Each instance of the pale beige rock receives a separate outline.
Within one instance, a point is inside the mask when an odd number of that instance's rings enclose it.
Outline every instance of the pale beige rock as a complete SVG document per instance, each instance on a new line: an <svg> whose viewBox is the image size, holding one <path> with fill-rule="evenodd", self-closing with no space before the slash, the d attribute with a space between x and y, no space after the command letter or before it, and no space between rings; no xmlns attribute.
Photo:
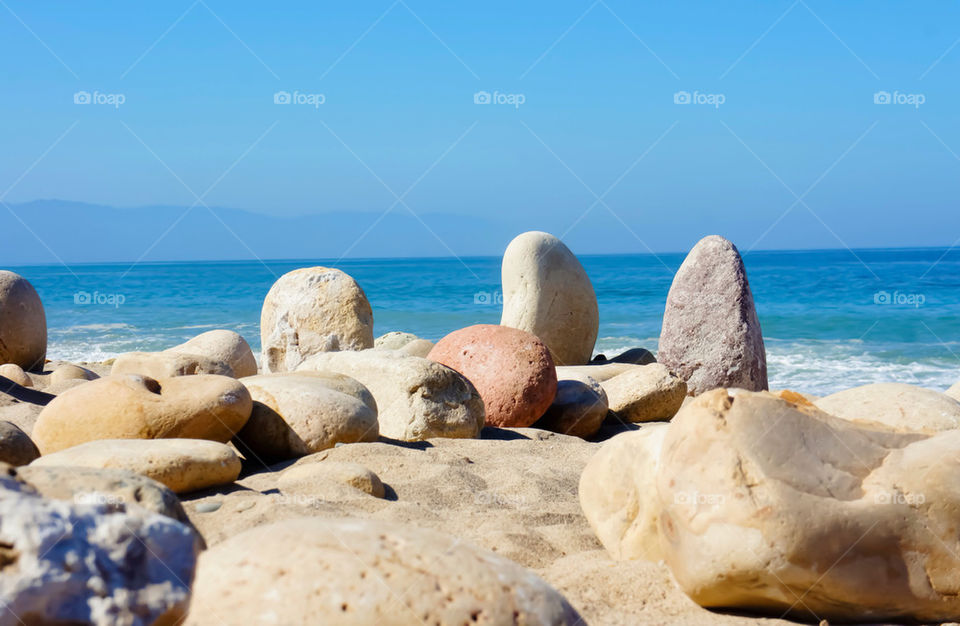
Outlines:
<svg viewBox="0 0 960 626"><path fill-rule="evenodd" d="M818 408L834 416L850 420L876 422L904 431L931 433L960 428L960 402L940 392L899 383L877 383L845 390L819 399L814 403Z"/></svg>
<svg viewBox="0 0 960 626"><path fill-rule="evenodd" d="M356 519L326 520L298 519L265 526L242 533L204 552L200 559L187 624L246 623L303 624L380 624L385 626L416 624L533 624L547 626L573 626L582 620L565 599L534 573L502 557L443 534L380 521Z"/></svg>
<svg viewBox="0 0 960 626"><path fill-rule="evenodd" d="M4 377L23 387L33 387L33 381L20 366L12 363L7 363L0 366L0 376Z"/></svg>
<svg viewBox="0 0 960 626"><path fill-rule="evenodd" d="M504 253L502 265L503 309L501 324L529 332L540 338L549 348L556 365L580 365L590 361L598 333L599 315L596 297L590 280L579 261L563 242L548 233L532 231L517 236L509 245Z"/></svg>
<svg viewBox="0 0 960 626"><path fill-rule="evenodd" d="M280 277L271 288L265 299L261 314L262 366L264 373L293 371L310 356L323 352L372 348L374 344L372 310L364 292L354 279L340 270L322 267L296 269Z"/></svg>
<svg viewBox="0 0 960 626"><path fill-rule="evenodd" d="M230 367L235 377L240 378L256 375L258 370L254 354L248 343L240 334L230 330L218 329L203 333L179 345L164 351L168 353L179 353L191 355L201 355L213 361L225 363Z"/></svg>
<svg viewBox="0 0 960 626"><path fill-rule="evenodd" d="M13 272L0 269L0 363L13 363L28 371L39 371L44 365L47 347L47 328L44 308L39 296L28 280Z"/></svg>
<svg viewBox="0 0 960 626"><path fill-rule="evenodd" d="M680 408L686 396L687 386L683 381L669 371L667 367L658 363L636 366L636 367L600 383L607 395L609 410L620 419L635 423L671 419Z"/></svg>
<svg viewBox="0 0 960 626"><path fill-rule="evenodd" d="M579 487L580 504L591 527L612 558L616 560L629 560L640 559L657 561L662 558L659 529L659 503L656 492L657 474L662 446L668 425L664 423L647 424L639 430L620 434L607 441L588 463L581 476Z"/></svg>
<svg viewBox="0 0 960 626"><path fill-rule="evenodd" d="M949 388L945 393L948 396L960 402L960 381Z"/></svg>
<svg viewBox="0 0 960 626"><path fill-rule="evenodd" d="M374 342L374 347L379 349L398 350L407 344L420 339L417 335L411 333L399 331L391 331L376 338Z"/></svg>
<svg viewBox="0 0 960 626"><path fill-rule="evenodd" d="M135 374L155 378L167 378L191 375L217 375L234 377L235 373L226 362L211 359L203 355L172 352L129 352L116 357L111 370L111 375Z"/></svg>
<svg viewBox="0 0 960 626"><path fill-rule="evenodd" d="M783 614L790 610L797 618L880 622L909 619L926 622L960 618L960 538L955 531L960 503L960 429L928 434L895 431L874 423L859 423L834 417L808 405L790 403L770 393L741 391L732 398L725 389L706 392L680 411L666 430L657 480L663 554L680 587L700 605Z"/></svg>
<svg viewBox="0 0 960 626"><path fill-rule="evenodd" d="M557 366L556 369L558 380L570 379L584 382L586 377L602 383L614 377L626 372L634 371L635 369L644 366L628 363L606 363L602 364L595 364L576 366Z"/></svg>
<svg viewBox="0 0 960 626"><path fill-rule="evenodd" d="M33 462L30 467L76 467L121 469L138 473L161 483L177 493L184 493L233 482L238 477L241 467L240 459L230 447L217 442L198 439L108 439L85 443L50 454L46 454Z"/></svg>
<svg viewBox="0 0 960 626"><path fill-rule="evenodd" d="M372 471L358 463L327 461L321 461L294 465L282 473L278 481L278 488L283 492L315 494L324 492L328 485L344 485L382 499L385 494L385 488L380 478Z"/></svg>
<svg viewBox="0 0 960 626"><path fill-rule="evenodd" d="M399 351L410 356L426 357L434 347L434 343L425 339L417 339L407 343L400 348Z"/></svg>
<svg viewBox="0 0 960 626"><path fill-rule="evenodd" d="M94 372L88 369L69 363L64 363L55 368L49 376L47 383L47 387L63 387L71 381L89 381L94 380L100 377Z"/></svg>
<svg viewBox="0 0 960 626"><path fill-rule="evenodd" d="M395 351L381 350L320 353L312 357L299 366L298 371L336 372L354 378L368 388L376 401L381 436L408 441L417 441L434 437L470 438L479 436L485 422L483 402L473 385L463 376L451 369L428 359L400 354Z"/></svg>
<svg viewBox="0 0 960 626"><path fill-rule="evenodd" d="M239 381L223 376L185 376L156 380L136 375L108 376L85 383L56 397L41 412L33 428L32 436L43 455L86 442L101 439L139 439L184 438L208 439L225 443L245 424L252 410L252 402L249 392Z"/></svg>
<svg viewBox="0 0 960 626"><path fill-rule="evenodd" d="M245 456L264 461L293 458L324 450L337 444L377 440L379 436L376 402L368 389L357 381L341 374L300 372L288 374L269 374L250 377L240 380L249 390L254 403L251 417L234 438L234 442Z"/></svg>

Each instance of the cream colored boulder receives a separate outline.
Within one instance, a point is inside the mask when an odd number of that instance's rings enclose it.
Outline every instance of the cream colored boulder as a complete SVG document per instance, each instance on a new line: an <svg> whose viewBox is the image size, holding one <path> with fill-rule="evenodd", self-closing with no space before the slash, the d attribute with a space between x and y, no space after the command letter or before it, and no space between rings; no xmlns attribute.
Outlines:
<svg viewBox="0 0 960 626"><path fill-rule="evenodd" d="M960 537L956 530L960 504L960 430L928 434L893 431L879 424L859 423L834 417L806 404L792 404L770 393L740 391L732 398L724 388L705 393L683 408L666 429L657 478L663 557L681 588L701 605L833 621L956 621L960 616Z"/></svg>
<svg viewBox="0 0 960 626"><path fill-rule="evenodd" d="M301 364L297 371L313 371L343 374L355 379L369 389L376 401L380 435L406 441L418 441L434 437L477 438L485 422L483 401L471 383L459 373L445 366L425 358L410 356L387 350L356 351L320 353Z"/></svg>
<svg viewBox="0 0 960 626"><path fill-rule="evenodd" d="M30 377L19 365L11 363L0 365L0 376L4 377L15 383L24 387L33 387L34 385L32 380Z"/></svg>
<svg viewBox="0 0 960 626"><path fill-rule="evenodd" d="M278 481L278 488L284 493L295 493L321 497L325 500L336 500L342 488L357 490L378 498L385 497L385 488L380 478L373 472L359 463L330 461L321 461L295 465L283 471Z"/></svg>
<svg viewBox="0 0 960 626"><path fill-rule="evenodd" d="M644 560L657 561L662 558L659 531L659 503L656 490L657 473L661 451L667 427L665 423L647 424L639 430L620 434L607 441L591 459L580 476L579 493L581 508L591 527L611 557L616 560Z"/></svg>
<svg viewBox="0 0 960 626"><path fill-rule="evenodd" d="M254 528L226 540L201 555L193 590L193 596L186 624L375 624L386 626L421 624L526 624L542 626L573 626L583 621L560 594L532 572L507 559L452 537L407 525L360 519L325 520L314 518L300 518Z"/></svg>
<svg viewBox="0 0 960 626"><path fill-rule="evenodd" d="M166 486L178 494L234 482L238 478L241 467L240 459L230 447L217 442L198 439L110 439L89 442L43 456L33 462L29 467L78 467L127 470L146 476Z"/></svg>
<svg viewBox="0 0 960 626"><path fill-rule="evenodd" d="M234 442L246 457L267 461L294 458L334 447L338 443L353 443L363 441L376 441L379 436L376 402L368 389L357 381L344 375L304 372L300 373L259 375L242 379L254 402L251 417L234 438Z"/></svg>
<svg viewBox="0 0 960 626"><path fill-rule="evenodd" d="M849 420L881 423L899 430L931 433L960 428L960 402L940 392L904 384L892 383L877 383L845 390L819 399L814 404L831 415Z"/></svg>
<svg viewBox="0 0 960 626"><path fill-rule="evenodd" d="M69 363L65 363L56 367L49 376L47 383L47 387L56 388L63 387L72 383L72 381L89 381L101 378L96 373L88 369Z"/></svg>
<svg viewBox="0 0 960 626"><path fill-rule="evenodd" d="M261 314L262 369L264 373L286 372L293 371L310 356L323 352L366 349L374 346L372 309L364 292L354 279L340 270L323 267L312 267L295 270L279 277L266 296Z"/></svg>
<svg viewBox="0 0 960 626"><path fill-rule="evenodd" d="M43 455L86 442L103 439L142 439L185 438L206 439L226 443L245 424L253 408L250 394L240 382L224 376L185 376L157 380L135 375L105 377L68 390L55 398L40 412L31 435Z"/></svg>
<svg viewBox="0 0 960 626"><path fill-rule="evenodd" d="M39 296L29 281L13 272L0 269L0 363L10 363L15 364L28 371L40 371L44 365L47 347L47 328L44 308Z"/></svg>
<svg viewBox="0 0 960 626"><path fill-rule="evenodd" d="M949 388L945 393L948 396L960 402L960 381Z"/></svg>
<svg viewBox="0 0 960 626"><path fill-rule="evenodd" d="M168 352L129 352L116 357L111 370L111 376L129 374L147 376L154 378L167 378L191 375L217 375L234 377L234 371L226 362L214 360L199 354L192 354Z"/></svg>
<svg viewBox="0 0 960 626"><path fill-rule="evenodd" d="M502 267L503 309L500 325L521 329L536 335L548 346L556 365L581 365L590 361L598 333L599 315L597 302L593 287L584 269L576 257L563 242L548 233L533 231L521 234L511 241L503 256Z"/></svg>
<svg viewBox="0 0 960 626"><path fill-rule="evenodd" d="M605 363L601 364L595 364L575 366L557 366L556 369L558 380L563 380L567 379L585 381L587 377L600 383L604 382L623 373L631 371L644 366L628 363Z"/></svg>
<svg viewBox="0 0 960 626"><path fill-rule="evenodd" d="M240 334L229 330L219 329L209 331L201 334L180 345L168 349L164 353L175 353L191 355L201 355L213 361L228 364L235 377L239 378L257 375L257 363L252 350L247 342Z"/></svg>
<svg viewBox="0 0 960 626"><path fill-rule="evenodd" d="M686 396L687 386L683 381L668 370L666 366L658 363L637 366L600 383L607 395L609 409L618 419L635 423L670 419L678 412Z"/></svg>

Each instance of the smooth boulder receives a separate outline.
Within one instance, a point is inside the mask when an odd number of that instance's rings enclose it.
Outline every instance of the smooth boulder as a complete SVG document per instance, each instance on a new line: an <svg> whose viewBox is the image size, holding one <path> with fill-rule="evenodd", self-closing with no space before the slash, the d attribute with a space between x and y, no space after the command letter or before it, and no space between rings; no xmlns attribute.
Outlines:
<svg viewBox="0 0 960 626"><path fill-rule="evenodd" d="M40 456L40 452L30 437L18 426L8 421L0 421L0 462L7 463L13 466L20 466L28 464Z"/></svg>
<svg viewBox="0 0 960 626"><path fill-rule="evenodd" d="M252 410L252 400L246 388L234 379L221 376L185 376L157 380L142 376L125 375L106 377L80 385L57 396L40 412L31 436L44 455L86 442L103 439L140 439L185 438L207 439L225 443L245 424Z"/></svg>
<svg viewBox="0 0 960 626"><path fill-rule="evenodd" d="M45 312L39 296L29 281L14 272L0 269L0 363L10 363L15 364L28 371L39 371L43 367L47 349L47 328Z"/></svg>
<svg viewBox="0 0 960 626"><path fill-rule="evenodd" d="M195 439L114 439L87 442L58 452L43 455L32 463L30 467L79 467L127 470L141 474L166 486L178 494L230 483L236 480L241 469L240 459L230 447L214 441Z"/></svg>
<svg viewBox="0 0 960 626"><path fill-rule="evenodd" d="M266 296L261 313L262 366L264 373L286 372L293 371L309 357L324 352L373 348L374 342L372 309L363 290L352 277L337 269L322 267L296 269L280 277L273 285Z"/></svg>
<svg viewBox="0 0 960 626"><path fill-rule="evenodd" d="M960 381L949 388L945 393L948 396L960 402Z"/></svg>
<svg viewBox="0 0 960 626"><path fill-rule="evenodd" d="M584 438L590 437L599 430L608 413L608 399L603 387L596 381L586 376L586 380L562 380L558 382L554 400L542 417L533 424L533 428Z"/></svg>
<svg viewBox="0 0 960 626"><path fill-rule="evenodd" d="M430 352L428 358L451 368L466 377L483 397L487 425L499 427L528 427L542 417L553 401L557 390L557 376L549 349L539 338L528 332L504 326L481 324L467 327L453 332L442 338Z"/></svg>
<svg viewBox="0 0 960 626"><path fill-rule="evenodd" d="M240 334L230 330L218 329L203 333L177 346L167 349L165 353L176 353L201 355L211 360L226 363L231 369L234 376L240 378L256 375L258 370L256 359L253 352L248 343Z"/></svg>
<svg viewBox="0 0 960 626"><path fill-rule="evenodd" d="M850 420L877 422L899 430L932 433L960 428L960 402L940 392L905 384L893 383L876 383L845 390L815 400L816 407L834 416Z"/></svg>
<svg viewBox="0 0 960 626"><path fill-rule="evenodd" d="M23 387L34 387L33 379L18 365L11 363L6 363L0 366L0 377L3 377Z"/></svg>
<svg viewBox="0 0 960 626"><path fill-rule="evenodd" d="M360 491L377 498L384 498L386 489L378 475L359 463L343 462L325 460L320 462L314 462L295 465L283 471L276 486L284 493L299 493L304 495L321 497L325 500L335 500L343 488Z"/></svg>
<svg viewBox="0 0 960 626"><path fill-rule="evenodd" d="M696 395L715 388L732 387L753 391L766 390L768 386L765 349L761 330L745 269L739 251L730 241L718 236L708 236L697 243L687 256L676 275L668 294L657 357L660 361L687 383L689 393Z"/></svg>
<svg viewBox="0 0 960 626"><path fill-rule="evenodd" d="M562 241L545 232L531 231L522 234L513 239L503 255L502 268L503 310L500 325L516 328L536 335L548 346L556 365L581 365L590 361L599 330L599 312L595 292L587 274L577 258Z"/></svg>
<svg viewBox="0 0 960 626"><path fill-rule="evenodd" d="M129 374L147 376L153 378L170 378L179 376L198 375L215 375L235 377L234 371L226 362L211 359L203 355L167 352L132 352L119 355L114 361L111 370L111 376L115 376Z"/></svg>
<svg viewBox="0 0 960 626"><path fill-rule="evenodd" d="M313 518L291 520L254 528L226 540L201 555L194 587L194 595L186 625L226 623L327 624L380 624L385 626L416 624L534 624L546 626L573 626L582 620L561 595L532 572L500 556L445 535L404 525L363 519L324 520Z"/></svg>
<svg viewBox="0 0 960 626"><path fill-rule="evenodd" d="M330 448L339 443L353 443L363 441L375 441L380 437L376 403L369 390L357 381L344 375L301 372L301 373L260 375L241 379L253 398L253 408L250 418L233 439L245 457L269 461L294 458Z"/></svg>
<svg viewBox="0 0 960 626"><path fill-rule="evenodd" d="M372 394L377 405L380 436L406 441L418 441L434 437L465 438L478 438L485 422L483 400L473 385L463 375L435 361L387 350L367 350L321 353L312 357L299 366L298 371L311 371L343 374L361 382Z"/></svg>
<svg viewBox="0 0 960 626"><path fill-rule="evenodd" d="M632 423L667 420L674 416L682 405L687 393L687 384L667 369L663 364L654 363L635 367L601 383L606 393L610 411L618 419Z"/></svg>

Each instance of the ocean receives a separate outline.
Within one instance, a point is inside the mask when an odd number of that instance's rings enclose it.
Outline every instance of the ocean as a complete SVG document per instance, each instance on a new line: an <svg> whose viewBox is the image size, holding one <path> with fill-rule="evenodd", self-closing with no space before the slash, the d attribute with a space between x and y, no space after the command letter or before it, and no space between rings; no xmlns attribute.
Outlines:
<svg viewBox="0 0 960 626"><path fill-rule="evenodd" d="M207 330L226 327L242 334L259 355L259 317L262 300L276 278L289 270L314 265L333 265L353 276L364 289L374 309L375 335L401 329L435 341L452 330L476 323L498 323L500 315L500 258L455 258L214 262L28 266L10 267L33 282L44 303L50 328L48 358L96 362L127 351L164 349ZM871 382L904 382L942 390L960 380L960 249L909 249L749 252L744 258L765 339L771 388L787 388L820 395ZM600 306L600 330L596 351L610 356L633 346L656 350L666 295L684 254L580 256L595 288Z"/></svg>

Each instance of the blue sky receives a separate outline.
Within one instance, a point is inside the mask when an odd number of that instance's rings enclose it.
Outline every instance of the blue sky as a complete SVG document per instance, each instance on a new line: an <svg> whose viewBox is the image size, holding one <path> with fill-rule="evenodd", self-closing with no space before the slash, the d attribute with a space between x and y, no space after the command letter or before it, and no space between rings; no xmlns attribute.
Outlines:
<svg viewBox="0 0 960 626"><path fill-rule="evenodd" d="M608 235L620 252L683 250L709 232L724 234L746 249L950 245L960 237L960 129L956 114L960 93L960 3L842 2L805 1L640 3L615 0L568 2L231 2L212 0L154 3L1 1L0 54L4 97L0 101L0 199L18 213L31 211L21 203L52 198L118 207L210 205L284 216L351 211L379 237L374 220L389 208L424 220L423 236L430 240L431 215L444 214L494 220L515 231L538 227L576 241L587 252L603 251ZM278 91L298 96L301 103L275 104ZM101 103L75 104L75 94L83 92ZM477 92L490 92L493 104L475 104ZM42 225L15 235L44 237ZM342 250L318 250L316 256L338 256Z"/></svg>

